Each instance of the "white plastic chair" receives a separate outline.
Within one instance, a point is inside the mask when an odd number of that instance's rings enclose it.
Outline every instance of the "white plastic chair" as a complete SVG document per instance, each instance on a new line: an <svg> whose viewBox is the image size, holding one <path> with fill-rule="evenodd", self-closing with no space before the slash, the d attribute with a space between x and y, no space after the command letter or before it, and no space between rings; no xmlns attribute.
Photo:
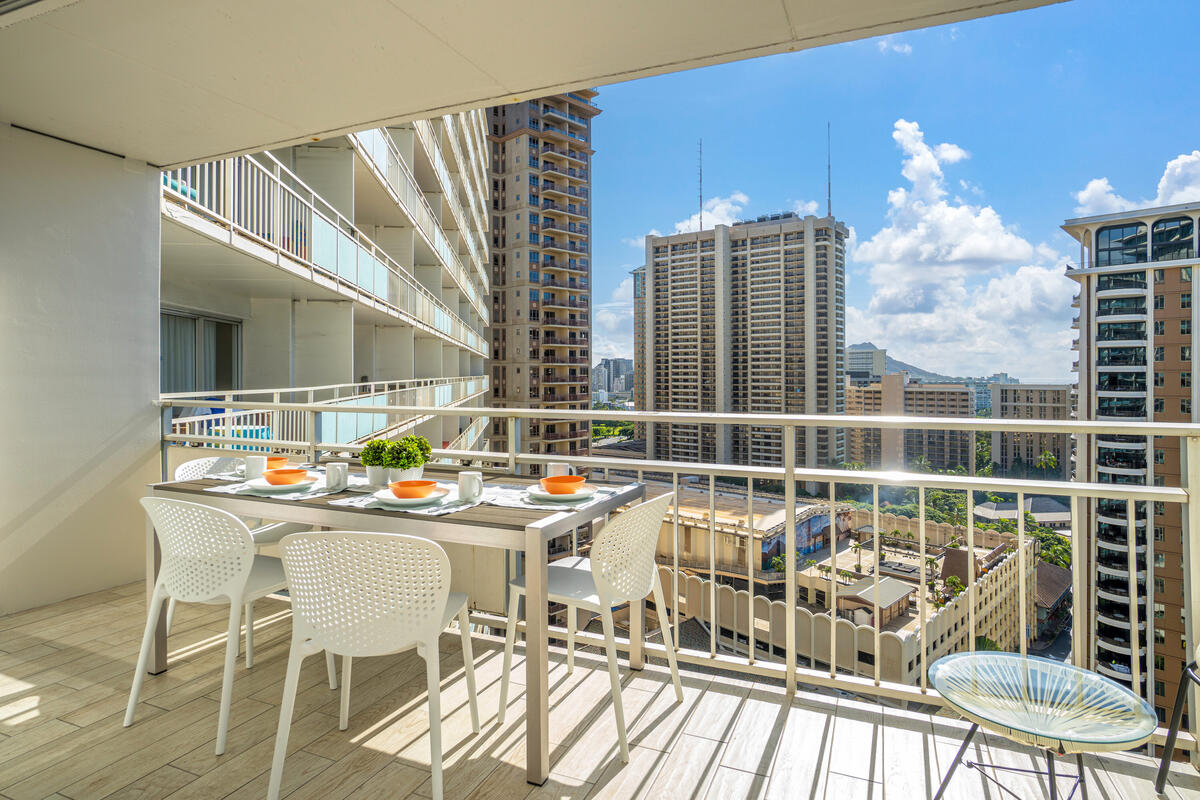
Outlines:
<svg viewBox="0 0 1200 800"><path fill-rule="evenodd" d="M218 456L193 459L179 465L174 472L174 481L196 480L212 473L229 472L240 466L244 466L244 459L237 457L227 457ZM277 543L283 536L293 533L311 530L311 526L300 523L277 522L260 525L261 520L244 520L249 527L256 551L265 545ZM172 597L168 605L166 623L168 634L172 626L176 605L176 598ZM252 638L252 608L248 606L246 615L247 619L247 637L248 643ZM247 650L247 667L252 666L252 652L248 645Z"/></svg>
<svg viewBox="0 0 1200 800"><path fill-rule="evenodd" d="M447 555L437 543L418 537L379 533L341 532L315 532L290 535L281 541L281 556L293 604L293 633L268 792L268 800L278 800L301 664L305 657L323 651L343 656L343 666L339 729L348 728L352 658L394 654L414 647L426 664L428 694L433 799L441 800L443 794L441 736L439 635L458 616L473 731L480 732L466 594L450 592L451 569Z"/></svg>
<svg viewBox="0 0 1200 800"><path fill-rule="evenodd" d="M601 618L622 762L629 762L629 755L618 671L612 608L623 603L639 601L652 594L656 609L677 700L682 703L683 696L661 583L654 557L662 521L675 494L668 493L637 505L612 518L592 544L591 557L567 557L548 565L548 601L567 605L568 634L567 673L573 672L576 610L581 609L599 614ZM525 592L525 580L523 576L511 582L498 721L503 724L506 709L511 665L515 641L518 601ZM546 609L529 609L527 603L526 614L546 613Z"/></svg>
<svg viewBox="0 0 1200 800"><path fill-rule="evenodd" d="M164 498L142 498L141 502L154 525L162 556L160 572L153 591L148 617L124 721L126 727L131 725L146 672L155 630L164 599L208 604L229 602L230 612L215 754L222 755L225 748L233 679L238 648L241 612L244 603L248 617L246 628L247 667L252 666L252 605L255 600L285 588L287 584L279 559L256 555L249 528L233 514L200 504ZM327 661L331 689L337 688L333 660L331 656Z"/></svg>

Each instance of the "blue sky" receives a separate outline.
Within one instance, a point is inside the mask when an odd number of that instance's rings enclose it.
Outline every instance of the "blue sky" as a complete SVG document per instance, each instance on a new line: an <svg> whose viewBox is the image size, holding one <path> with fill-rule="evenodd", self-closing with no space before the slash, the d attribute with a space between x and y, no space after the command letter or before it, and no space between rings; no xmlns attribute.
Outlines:
<svg viewBox="0 0 1200 800"><path fill-rule="evenodd" d="M1065 260L1078 261L1078 246L1058 228L1065 218L1158 202L1200 199L1200 104L1196 103L1195 5L1183 2L1075 2L908 33L602 87L597 102L605 111L593 124L593 284L595 357L632 355L631 288L626 272L642 263L641 236L687 228L697 210L697 140L704 139L705 225L777 211L825 209L825 122L832 124L833 214L855 230L855 244L847 263L847 342L873 341L901 359L948 374L1012 373L1025 380L1070 380L1073 283L1062 276Z"/></svg>

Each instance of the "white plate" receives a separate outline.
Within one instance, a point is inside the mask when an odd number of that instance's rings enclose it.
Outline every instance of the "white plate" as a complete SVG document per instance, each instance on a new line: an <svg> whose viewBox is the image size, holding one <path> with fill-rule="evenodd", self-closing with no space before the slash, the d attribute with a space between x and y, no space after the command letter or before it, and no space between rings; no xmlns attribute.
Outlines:
<svg viewBox="0 0 1200 800"><path fill-rule="evenodd" d="M396 497L389 487L375 492L373 498L383 504L397 508L418 507L433 504L439 502L449 494L450 490L446 487L436 486L428 497L404 499Z"/></svg>
<svg viewBox="0 0 1200 800"><path fill-rule="evenodd" d="M532 485L527 488L527 494L532 498L539 501L560 502L570 502L590 498L597 490L596 486L585 483L572 494L554 494L546 491L539 485Z"/></svg>
<svg viewBox="0 0 1200 800"><path fill-rule="evenodd" d="M312 490L317 482L317 477L310 476L295 484L277 485L271 484L264 478L258 478L252 479L246 482L246 486L257 492L276 493L285 493Z"/></svg>

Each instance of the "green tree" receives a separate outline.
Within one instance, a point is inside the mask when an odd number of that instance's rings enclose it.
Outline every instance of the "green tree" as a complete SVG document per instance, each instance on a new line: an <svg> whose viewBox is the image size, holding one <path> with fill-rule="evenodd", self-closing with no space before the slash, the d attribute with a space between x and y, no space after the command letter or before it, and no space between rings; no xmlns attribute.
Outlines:
<svg viewBox="0 0 1200 800"><path fill-rule="evenodd" d="M997 643L985 636L977 636L976 639L975 647L977 651L1001 651L1002 649Z"/></svg>
<svg viewBox="0 0 1200 800"><path fill-rule="evenodd" d="M1048 450L1043 450L1035 463L1037 468L1043 478L1047 478L1052 477L1059 467L1058 459L1053 453Z"/></svg>
<svg viewBox="0 0 1200 800"><path fill-rule="evenodd" d="M927 457L923 453L914 459L911 464L912 469L916 472L925 473L929 473L933 472L932 466Z"/></svg>
<svg viewBox="0 0 1200 800"><path fill-rule="evenodd" d="M951 598L956 597L964 591L966 587L956 575L950 575L945 582L945 587Z"/></svg>
<svg viewBox="0 0 1200 800"><path fill-rule="evenodd" d="M856 572L862 572L861 558L862 544L857 541L851 544L851 549L854 553L856 557L856 564L855 566Z"/></svg>

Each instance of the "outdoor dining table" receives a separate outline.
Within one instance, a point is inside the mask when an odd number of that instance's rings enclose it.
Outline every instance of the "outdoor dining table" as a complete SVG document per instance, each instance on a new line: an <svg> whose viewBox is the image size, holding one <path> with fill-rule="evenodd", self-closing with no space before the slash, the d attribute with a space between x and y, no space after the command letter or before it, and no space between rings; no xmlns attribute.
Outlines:
<svg viewBox="0 0 1200 800"><path fill-rule="evenodd" d="M547 595L548 542L643 498L646 489L643 483L613 484L591 480L594 485L613 490L580 508L564 505L561 510L494 506L486 503L439 516L377 508L363 508L331 503L355 495L346 491L297 501L256 495L205 491L229 483L215 478L150 484L146 496L172 498L205 504L243 517L306 524L327 529L399 533L424 537L438 542L482 546L523 553L526 579L527 609L543 609L542 613L526 613L526 710L527 782L542 785L549 775L548 685L549 681ZM167 669L166 614L161 614L156 631L149 672L157 675ZM146 522L147 584L149 593L157 580L160 554L152 523ZM637 613L631 614L630 665L636 668L642 664L642 630ZM533 485L537 479L513 475L485 473L484 484ZM456 471L426 466L426 477L451 482L457 479Z"/></svg>

